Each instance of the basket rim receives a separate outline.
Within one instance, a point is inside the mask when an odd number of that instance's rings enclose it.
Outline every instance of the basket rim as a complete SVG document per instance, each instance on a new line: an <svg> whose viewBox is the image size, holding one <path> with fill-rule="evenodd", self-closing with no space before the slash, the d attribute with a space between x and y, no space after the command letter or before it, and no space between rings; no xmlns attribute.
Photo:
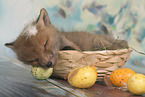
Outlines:
<svg viewBox="0 0 145 97"><path fill-rule="evenodd" d="M84 51L80 52L82 51L72 50L63 50L58 52L79 52L87 54L98 53L103 53L116 52L132 52L133 50L133 49L129 47L129 48L120 49L112 50L104 50L98 51L100 50L94 51Z"/></svg>

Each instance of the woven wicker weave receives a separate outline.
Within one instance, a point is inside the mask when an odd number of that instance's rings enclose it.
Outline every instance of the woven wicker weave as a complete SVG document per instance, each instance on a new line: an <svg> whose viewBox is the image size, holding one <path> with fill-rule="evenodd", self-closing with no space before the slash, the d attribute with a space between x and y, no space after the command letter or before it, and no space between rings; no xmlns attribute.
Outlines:
<svg viewBox="0 0 145 97"><path fill-rule="evenodd" d="M97 70L98 76L97 80L99 81L103 80L104 75L108 75L113 71L118 68L124 67L126 62L129 58L130 53L131 55L132 49L130 48L127 49L115 50L94 51L90 51L80 52L73 50L61 51L59 52L57 65L54 67L54 71L53 76L63 78L67 78L67 74L73 69L79 66L81 66L94 65Z"/></svg>

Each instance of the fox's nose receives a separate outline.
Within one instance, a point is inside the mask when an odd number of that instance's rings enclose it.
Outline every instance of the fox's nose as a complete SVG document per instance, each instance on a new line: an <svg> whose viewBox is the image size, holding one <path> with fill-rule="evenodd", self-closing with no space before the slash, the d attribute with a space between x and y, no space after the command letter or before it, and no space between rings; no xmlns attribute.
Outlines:
<svg viewBox="0 0 145 97"><path fill-rule="evenodd" d="M46 67L51 67L52 66L52 62L51 61L47 61L49 62L46 64Z"/></svg>

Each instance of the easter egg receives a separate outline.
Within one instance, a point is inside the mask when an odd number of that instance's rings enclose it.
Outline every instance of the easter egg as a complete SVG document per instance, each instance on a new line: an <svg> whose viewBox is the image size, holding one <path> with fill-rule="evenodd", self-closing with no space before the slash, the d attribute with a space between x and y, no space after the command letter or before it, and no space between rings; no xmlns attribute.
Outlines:
<svg viewBox="0 0 145 97"><path fill-rule="evenodd" d="M68 76L68 80L69 84L77 88L88 88L94 85L96 81L97 77L95 70L89 66L84 66L86 67L78 67L71 71Z"/></svg>
<svg viewBox="0 0 145 97"><path fill-rule="evenodd" d="M36 67L34 66L31 68L31 72L32 74L35 78L40 80L49 78L53 72L53 68L48 68L48 69L40 67Z"/></svg>
<svg viewBox="0 0 145 97"><path fill-rule="evenodd" d="M145 75L137 73L137 74L132 75L128 80L127 83L127 87L130 92L136 95L141 95L145 94Z"/></svg>
<svg viewBox="0 0 145 97"><path fill-rule="evenodd" d="M128 68L120 68L115 70L110 74L109 78L111 82L114 86L120 87L124 84L122 83L127 83L128 78L132 75L136 73L132 70Z"/></svg>

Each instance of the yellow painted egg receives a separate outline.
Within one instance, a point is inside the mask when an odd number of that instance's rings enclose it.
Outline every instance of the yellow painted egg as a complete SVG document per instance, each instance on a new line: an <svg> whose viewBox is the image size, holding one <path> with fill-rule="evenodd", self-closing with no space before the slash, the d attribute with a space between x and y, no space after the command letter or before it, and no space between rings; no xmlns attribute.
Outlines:
<svg viewBox="0 0 145 97"><path fill-rule="evenodd" d="M127 83L127 87L130 92L136 95L141 95L145 94L145 75L137 73L137 74L132 75L128 80Z"/></svg>
<svg viewBox="0 0 145 97"><path fill-rule="evenodd" d="M78 88L88 88L94 85L96 81L97 77L95 70L89 66L84 66L86 67L78 67L71 71L68 76L68 80L69 84L70 84L75 87Z"/></svg>
<svg viewBox="0 0 145 97"><path fill-rule="evenodd" d="M111 82L114 86L120 87L124 84L122 83L127 83L128 78L132 75L136 73L132 70L128 68L120 68L115 70L110 74L109 78Z"/></svg>
<svg viewBox="0 0 145 97"><path fill-rule="evenodd" d="M41 67L37 67L33 66L31 69L31 72L32 74L35 78L40 80L49 78L52 74L53 72L53 68L50 68L46 69Z"/></svg>

